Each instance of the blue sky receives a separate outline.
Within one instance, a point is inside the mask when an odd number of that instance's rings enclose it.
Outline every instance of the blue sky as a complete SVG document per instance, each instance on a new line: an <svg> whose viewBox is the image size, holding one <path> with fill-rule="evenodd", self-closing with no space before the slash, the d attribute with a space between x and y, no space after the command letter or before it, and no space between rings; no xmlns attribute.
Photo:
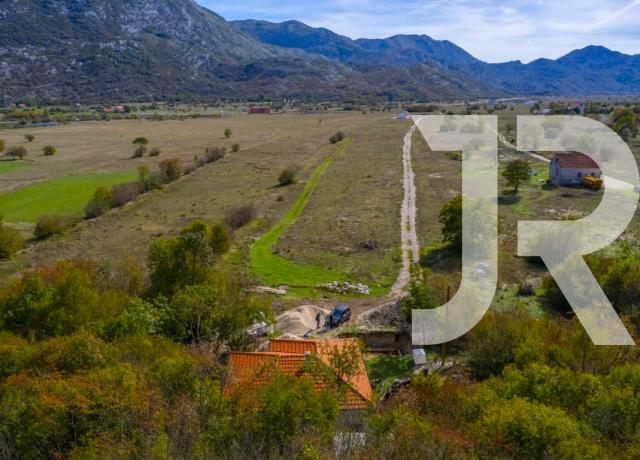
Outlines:
<svg viewBox="0 0 640 460"><path fill-rule="evenodd" d="M396 34L427 34L434 38L451 40L477 57L490 62L500 62L519 59L528 62L539 57L557 58L572 50L591 44L603 45L628 54L640 54L640 0L516 0L510 1L476 0L279 0L270 2L254 0L196 0L227 19L261 19L279 22L290 19L296 19L316 27L325 27L352 38L381 38Z"/></svg>

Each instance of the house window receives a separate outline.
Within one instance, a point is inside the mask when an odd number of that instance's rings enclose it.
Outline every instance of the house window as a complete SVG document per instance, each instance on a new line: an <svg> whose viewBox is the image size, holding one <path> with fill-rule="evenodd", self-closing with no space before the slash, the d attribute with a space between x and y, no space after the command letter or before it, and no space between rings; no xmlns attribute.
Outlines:
<svg viewBox="0 0 640 460"><path fill-rule="evenodd" d="M578 172L577 177L580 178L582 177L582 173L580 172Z"/></svg>

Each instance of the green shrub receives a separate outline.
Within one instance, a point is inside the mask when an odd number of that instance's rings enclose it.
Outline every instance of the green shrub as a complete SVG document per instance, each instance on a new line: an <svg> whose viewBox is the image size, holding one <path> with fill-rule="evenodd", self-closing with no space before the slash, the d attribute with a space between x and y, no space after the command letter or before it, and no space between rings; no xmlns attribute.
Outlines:
<svg viewBox="0 0 640 460"><path fill-rule="evenodd" d="M18 231L5 225L0 222L0 259L7 259L20 250L24 248L25 244L24 240Z"/></svg>
<svg viewBox="0 0 640 460"><path fill-rule="evenodd" d="M33 232L36 239L41 240L48 238L54 235L60 234L77 224L79 219L72 216L56 215L46 215L39 218Z"/></svg>
<svg viewBox="0 0 640 460"><path fill-rule="evenodd" d="M346 136L345 136L344 132L340 131L339 131L329 139L331 144L335 144L340 142L344 140Z"/></svg>
<svg viewBox="0 0 640 460"><path fill-rule="evenodd" d="M295 167L288 167L281 172L278 179L278 183L280 187L284 187L296 183L297 179L297 172L299 170Z"/></svg>
<svg viewBox="0 0 640 460"><path fill-rule="evenodd" d="M139 146L145 147L149 144L149 140L145 137L137 137L131 142L135 145L141 147Z"/></svg>
<svg viewBox="0 0 640 460"><path fill-rule="evenodd" d="M56 155L57 151L57 150L54 146L50 145L45 145L47 146L43 147L43 154L46 156L52 156Z"/></svg>
<svg viewBox="0 0 640 460"><path fill-rule="evenodd" d="M231 150L234 154L235 153L239 152L240 149L240 145L237 143L236 143L232 145Z"/></svg>
<svg viewBox="0 0 640 460"><path fill-rule="evenodd" d="M110 190L105 187L101 187L96 190L92 199L90 200L85 209L85 218L90 219L95 218L100 216L107 212L112 206L112 195Z"/></svg>
<svg viewBox="0 0 640 460"><path fill-rule="evenodd" d="M212 251L214 255L219 256L225 254L229 250L230 244L230 236L225 226L221 224L217 224L211 228L210 238L209 238Z"/></svg>
<svg viewBox="0 0 640 460"><path fill-rule="evenodd" d="M514 458L529 458L533 459L554 458L602 458L600 452L583 437L580 425L577 420L567 415L564 411L541 404L528 402L522 399L517 398L489 407L480 423L480 429L482 433L481 440L485 446L485 453L512 451Z"/></svg>

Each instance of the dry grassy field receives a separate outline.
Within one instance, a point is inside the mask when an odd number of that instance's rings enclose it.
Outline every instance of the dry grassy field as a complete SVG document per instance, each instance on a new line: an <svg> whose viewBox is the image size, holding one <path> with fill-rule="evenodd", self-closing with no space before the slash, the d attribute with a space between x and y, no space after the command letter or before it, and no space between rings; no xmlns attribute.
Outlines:
<svg viewBox="0 0 640 460"><path fill-rule="evenodd" d="M0 170L0 192L6 192L74 174L125 173L145 164L152 166L162 159L177 157L187 166L208 147L241 145L239 153L229 153L223 160L205 166L160 190L141 196L136 202L91 221L84 222L64 235L32 246L0 266L0 276L5 277L22 269L71 257L86 257L98 260L111 260L131 256L139 263L144 263L148 246L155 237L175 234L194 219L217 223L231 207L254 202L260 218L236 233L234 248L224 262L224 269L241 272L260 282L251 269L250 246L287 214L303 191L313 172L335 149L327 140L338 130L345 131L349 145L329 163L300 213L278 238L273 247L274 253L302 266L331 274L341 273L352 281L364 282L383 292L393 283L400 267L400 206L402 199L402 144L410 123L391 119L389 114L340 113L242 116L181 121L123 121L79 123L49 128L7 130L1 133L8 145L20 144L29 147L29 161ZM544 267L516 257L516 221L586 215L598 205L601 193L581 189L549 188L540 183L546 176L546 164L527 158L538 175L523 186L518 197L513 197L504 180L500 180L500 284L505 287L546 273ZM417 190L417 232L428 267L449 277L453 293L459 280L459 257L442 248L438 216L442 205L459 192L461 162L448 152L433 152L418 131L413 138L413 158ZM133 138L145 135L163 154L158 158L131 159ZM500 131L510 140L515 138L516 115L524 112L522 108L500 112ZM299 169L299 181L287 187L277 187L278 174L290 165ZM501 167L520 155L499 145ZM55 144L59 153L54 157L43 157L40 151L44 144ZM625 237L635 240L640 220L636 219ZM317 299L325 294L318 291L304 291L304 295ZM26 132L37 136L32 144L23 140ZM234 130L231 139L224 138L225 128ZM375 241L375 248L364 248L362 242Z"/></svg>
<svg viewBox="0 0 640 460"><path fill-rule="evenodd" d="M224 146L239 143L242 149L237 153L230 153L223 160L206 166L170 185L141 197L136 202L93 221L84 222L66 235L35 245L12 260L1 265L2 274L7 275L19 269L70 257L82 256L97 259L112 259L132 255L140 262L144 261L149 243L157 236L174 234L194 219L218 222L231 207L252 202L258 207L260 219L236 235L237 246L228 265L241 269L247 266L247 250L252 238L267 230L293 203L311 172L333 148L327 139L339 129L354 137L353 152L364 151L358 145L365 142L369 124L389 125L398 131L399 141L390 136L387 142L389 152L387 160L393 162L394 149L400 148L404 126L400 127L386 115L364 115L359 112L323 115L290 114L263 116L240 116L235 118L153 122L130 121L80 124L33 131L37 142L56 143L61 154L53 159L36 157L31 169L4 174L6 182L13 181L13 187L42 179L42 171L48 169L37 162L51 161L59 169L47 171L49 179L72 172L93 172L134 168L138 165L151 163L152 159L133 160L129 158L132 150L131 140L137 136L149 137L152 146L157 146L164 151L160 158L179 157L188 162L207 147ZM300 182L284 188L277 187L277 179L281 170L291 164L300 168ZM400 191L400 176L388 187L397 191L390 202L378 203L380 212L395 207ZM17 142L25 130L14 130L5 135L8 143ZM358 164L352 163L354 170L340 177L348 184L357 172ZM231 139L223 139L223 131L228 127L235 133ZM366 216L354 215L354 221L370 225ZM390 227L397 214L393 209L386 221ZM346 202L355 200L354 193L343 196ZM83 145L91 146L82 153L75 151ZM350 245L352 241L344 241L341 246ZM390 239L389 247L393 246L395 240Z"/></svg>
<svg viewBox="0 0 640 460"><path fill-rule="evenodd" d="M389 288L399 271L400 221L400 205L403 198L402 183L402 152L403 138L410 126L409 122L369 117L370 122L347 129L347 135L353 142L346 153L336 158L314 192L304 213L287 231L275 247L276 252L297 262L336 268L365 283L379 284ZM375 248L365 248L360 245L367 241L374 242Z"/></svg>

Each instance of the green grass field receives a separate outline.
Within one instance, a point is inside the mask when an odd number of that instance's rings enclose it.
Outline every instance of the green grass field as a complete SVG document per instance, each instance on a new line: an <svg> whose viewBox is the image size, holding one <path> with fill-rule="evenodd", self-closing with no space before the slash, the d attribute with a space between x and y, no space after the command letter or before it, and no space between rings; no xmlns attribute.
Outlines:
<svg viewBox="0 0 640 460"><path fill-rule="evenodd" d="M67 176L49 180L26 187L13 192L0 194L0 208L4 221L12 223L23 222L35 222L40 217L47 214L64 214L82 216L84 211L84 207L98 187L103 186L110 187L114 185L135 180L137 176L137 171L127 171L111 173L97 173L81 175Z"/></svg>
<svg viewBox="0 0 640 460"><path fill-rule="evenodd" d="M405 356L378 356L366 361L366 367L370 380L378 380L380 384L379 390L383 391L387 388L397 379L403 379L408 378L412 375L414 366L413 358L410 354Z"/></svg>
<svg viewBox="0 0 640 460"><path fill-rule="evenodd" d="M311 195L319 183L321 178L329 166L338 155L345 152L351 145L352 140L348 140L334 150L333 153L325 158L320 165L316 168L296 201L283 218L258 240L253 244L250 251L251 267L255 273L266 283L271 285L316 286L317 284L334 281L343 281L348 278L340 271L309 265L297 264L281 256L272 253L273 247L291 224L297 219L304 210Z"/></svg>
<svg viewBox="0 0 640 460"><path fill-rule="evenodd" d="M31 165L31 163L27 161L22 161L18 160L16 161L0 161L0 175L7 173L28 169Z"/></svg>

